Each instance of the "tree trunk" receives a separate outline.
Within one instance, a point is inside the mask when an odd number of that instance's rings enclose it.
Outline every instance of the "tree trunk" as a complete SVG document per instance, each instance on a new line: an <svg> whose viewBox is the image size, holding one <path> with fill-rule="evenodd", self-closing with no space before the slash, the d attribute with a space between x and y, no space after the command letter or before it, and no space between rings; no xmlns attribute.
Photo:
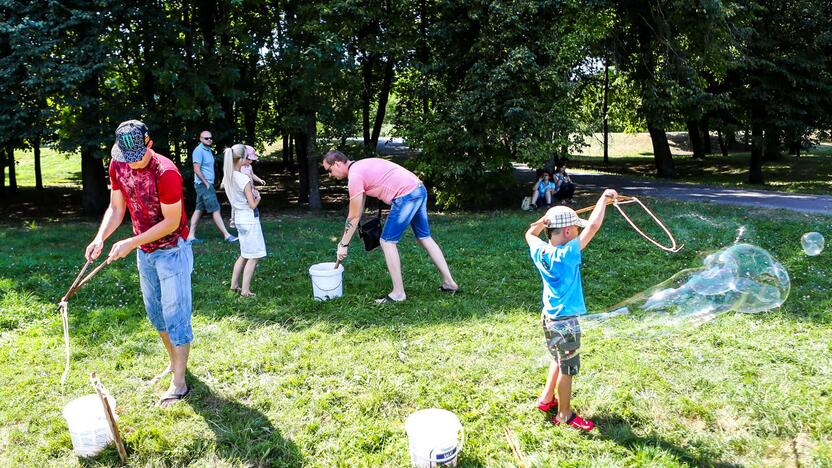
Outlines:
<svg viewBox="0 0 832 468"><path fill-rule="evenodd" d="M659 128L648 125L648 129L652 142L655 162L658 176L670 178L675 177L675 172L672 158L665 130L663 128Z"/></svg>
<svg viewBox="0 0 832 468"><path fill-rule="evenodd" d="M107 187L102 160L95 157L96 147L86 146L81 149L82 169L82 213L87 216L98 216L102 214L107 206Z"/></svg>
<svg viewBox="0 0 832 468"><path fill-rule="evenodd" d="M693 158L703 159L705 157L705 153L703 147L702 134L698 122L694 120L688 120L686 123L689 135L690 142L693 153Z"/></svg>
<svg viewBox="0 0 832 468"><path fill-rule="evenodd" d="M609 133L608 120L608 101L609 79L609 62L607 58L605 58L604 68L605 74L604 80L603 99L602 109L603 121L603 161L605 165L609 163L608 148L608 137Z"/></svg>
<svg viewBox="0 0 832 468"><path fill-rule="evenodd" d="M181 168L181 142L178 136L179 131L179 127L178 123L175 123L174 126L177 135L174 136L173 141L173 151L172 158L175 164Z"/></svg>
<svg viewBox="0 0 832 468"><path fill-rule="evenodd" d="M375 147L371 147L370 112L371 95L372 73L372 62L371 58L365 55L362 61L362 90L361 94L362 114L363 145L366 153L370 154L375 151Z"/></svg>
<svg viewBox="0 0 832 468"><path fill-rule="evenodd" d="M16 181L16 171L14 155L14 148L11 144L7 148L7 162L9 170L9 192L13 194L17 192L18 187Z"/></svg>
<svg viewBox="0 0 832 468"><path fill-rule="evenodd" d="M41 161L40 136L36 136L33 140L34 163L36 190L40 191L43 190L42 170L41 165Z"/></svg>
<svg viewBox="0 0 832 468"><path fill-rule="evenodd" d="M718 130L717 132L718 138L718 140L722 154L723 157L727 158L728 156L728 148L724 137L722 131Z"/></svg>
<svg viewBox="0 0 832 468"><path fill-rule="evenodd" d="M381 88L379 92L379 96L378 107L371 137L371 144L373 149L377 148L379 138L381 129L385 116L387 103L388 101L394 75L394 61L389 56L385 65L384 76Z"/></svg>
<svg viewBox="0 0 832 468"><path fill-rule="evenodd" d="M780 130L774 127L767 127L764 133L764 148L763 159L766 161L775 161L781 159L782 156L780 152Z"/></svg>
<svg viewBox="0 0 832 468"><path fill-rule="evenodd" d="M737 145L736 132L732 131L727 133L726 138L726 146L728 150L732 151L736 151L737 149Z"/></svg>
<svg viewBox="0 0 832 468"><path fill-rule="evenodd" d="M243 113L246 137L247 144L252 145L254 144L256 132L256 124L258 109L253 99L248 99L243 109Z"/></svg>
<svg viewBox="0 0 832 468"><path fill-rule="evenodd" d="M299 193L298 200L301 204L309 202L309 188L308 184L309 178L307 174L308 170L308 165L306 159L307 153L306 148L307 144L305 134L299 132L295 134L297 162L299 185Z"/></svg>
<svg viewBox="0 0 832 468"><path fill-rule="evenodd" d="M751 134L752 144L749 177L749 183L754 184L764 184L762 169L764 146L762 126L761 122L764 120L764 110L760 104L753 104L751 112L752 127Z"/></svg>
<svg viewBox="0 0 832 468"><path fill-rule="evenodd" d="M296 167L295 164L296 159L295 158L295 135L289 132L288 137L288 144L289 164L289 168L294 172Z"/></svg>
<svg viewBox="0 0 832 468"><path fill-rule="evenodd" d="M427 0L419 0L419 37L417 41L416 50L417 60L421 67L423 72L427 69L430 53L428 44L427 31L428 21ZM422 80L422 112L425 117L429 111L429 104L427 88L427 80Z"/></svg>
<svg viewBox="0 0 832 468"><path fill-rule="evenodd" d="M316 141L317 131L317 120L314 113L309 116L306 132L307 137L306 152L306 157L308 181L308 197L309 207L311 211L320 211L322 207L320 194L319 179L319 174L318 170L319 166Z"/></svg>
<svg viewBox="0 0 832 468"><path fill-rule="evenodd" d="M701 121L700 126L700 130L702 135L703 151L705 155L710 154L713 152L709 128L709 120L708 116L704 116Z"/></svg>
<svg viewBox="0 0 832 468"><path fill-rule="evenodd" d="M6 170L5 172L6 164L6 153L3 147L0 145L0 193L6 193Z"/></svg>
<svg viewBox="0 0 832 468"><path fill-rule="evenodd" d="M287 168L289 167L289 140L288 142L289 137L287 133L283 133L281 136L282 146L282 159L284 167Z"/></svg>

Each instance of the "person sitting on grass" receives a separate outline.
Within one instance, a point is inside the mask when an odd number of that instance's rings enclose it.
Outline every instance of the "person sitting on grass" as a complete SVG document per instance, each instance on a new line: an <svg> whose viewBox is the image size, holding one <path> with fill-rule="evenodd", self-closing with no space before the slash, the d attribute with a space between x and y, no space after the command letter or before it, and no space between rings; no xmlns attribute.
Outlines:
<svg viewBox="0 0 832 468"><path fill-rule="evenodd" d="M547 205L551 204L553 194L555 190L555 185L552 181L550 172L544 170L539 177L533 189L531 204L531 209L537 209L542 203L538 204L538 200L544 200Z"/></svg>
<svg viewBox="0 0 832 468"><path fill-rule="evenodd" d="M233 209L235 225L238 233L241 254L233 266L230 289L244 297L254 297L255 295L251 290L251 283L258 260L266 256L266 249L263 235L259 219L259 211L255 211L261 199L259 193L253 187L252 178L242 173L242 167L251 163L246 157L246 147L240 143L226 149L224 153L223 176L222 185Z"/></svg>
<svg viewBox="0 0 832 468"><path fill-rule="evenodd" d="M580 363L579 355L581 332L578 317L586 313L580 270L582 259L581 250L587 246L602 225L608 198L617 198L616 190L608 189L601 195L587 222L579 218L575 211L565 206L556 206L548 210L545 215L530 225L525 234L525 240L529 246L532 261L541 276L543 287L543 303L541 321L548 349L553 357L545 386L537 401L537 408L546 412L558 409L552 420L555 425L565 424L588 432L594 428L594 423L577 415L571 407L571 393L573 376L578 374ZM545 228L549 243L540 239L539 235Z"/></svg>
<svg viewBox="0 0 832 468"><path fill-rule="evenodd" d="M576 187L569 176L566 171L564 162L559 162L553 176L553 180L555 184L554 197L557 203L564 204L574 205L574 201L573 198Z"/></svg>
<svg viewBox="0 0 832 468"><path fill-rule="evenodd" d="M172 372L174 376L168 389L161 397L157 405L164 407L174 404L189 394L190 390L185 378L190 347L193 337L191 322L192 312L191 276L193 269L193 256L191 244L186 241L189 232L183 200L182 176L174 163L169 159L153 151L147 127L141 121L132 120L120 123L116 131L116 141L111 151L112 161L109 166L111 186L110 202L94 240L86 247L85 258L92 263L101 253L106 239L121 225L127 210L130 214L133 236L114 243L106 259L108 263L127 256L136 248L140 288L148 319L158 332L168 353L169 365L164 371L150 381L155 382Z"/></svg>

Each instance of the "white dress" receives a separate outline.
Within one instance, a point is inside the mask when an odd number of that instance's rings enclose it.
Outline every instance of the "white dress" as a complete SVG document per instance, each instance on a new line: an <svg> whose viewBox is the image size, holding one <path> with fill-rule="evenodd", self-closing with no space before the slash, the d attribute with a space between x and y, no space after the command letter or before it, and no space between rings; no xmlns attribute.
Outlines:
<svg viewBox="0 0 832 468"><path fill-rule="evenodd" d="M245 194L245 185L252 183L250 177L236 170L233 174L233 187L227 188L226 192L230 203L234 209L233 215L236 228L238 232L239 241L241 252L241 257L249 259L264 258L267 254L259 218L255 216L253 209L249 207Z"/></svg>

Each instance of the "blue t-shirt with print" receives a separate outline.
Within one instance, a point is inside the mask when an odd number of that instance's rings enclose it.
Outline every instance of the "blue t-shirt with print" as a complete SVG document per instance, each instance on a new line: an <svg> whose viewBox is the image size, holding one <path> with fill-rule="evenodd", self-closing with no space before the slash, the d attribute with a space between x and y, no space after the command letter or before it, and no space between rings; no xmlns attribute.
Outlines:
<svg viewBox="0 0 832 468"><path fill-rule="evenodd" d="M587 312L584 299L580 270L581 258L580 239L577 238L563 245L555 246L538 238L530 246L531 258L541 277L543 284L543 307L542 311L552 318L583 315Z"/></svg>
<svg viewBox="0 0 832 468"><path fill-rule="evenodd" d="M542 182L544 181L539 182L538 187L538 191L541 196L545 195L546 190L555 190L555 185L551 180L548 182Z"/></svg>
<svg viewBox="0 0 832 468"><path fill-rule="evenodd" d="M209 184L213 184L215 179L214 164L214 156L212 150L201 143L193 150L192 157L193 164L198 164L201 172ZM202 181L198 176L194 176L194 182L196 187L202 185Z"/></svg>

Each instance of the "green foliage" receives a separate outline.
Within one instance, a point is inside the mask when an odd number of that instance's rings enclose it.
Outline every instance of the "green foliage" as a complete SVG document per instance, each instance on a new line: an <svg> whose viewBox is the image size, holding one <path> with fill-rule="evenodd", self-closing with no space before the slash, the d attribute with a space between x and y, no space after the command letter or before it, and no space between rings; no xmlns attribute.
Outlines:
<svg viewBox="0 0 832 468"><path fill-rule="evenodd" d="M239 251L207 229L208 242L195 246L193 343L188 378L194 392L174 408L163 410L154 406L164 386L144 383L167 364L160 339L145 318L133 256L108 266L69 302L73 356L70 377L63 393L59 384L64 361L61 322L53 303L65 292L83 261L82 250L97 226L91 223L41 224L34 229L7 224L0 232L4 253L0 261L0 459L2 466L111 465L119 463L113 446L93 461L77 460L60 410L72 399L92 392L87 374L96 369L122 409L119 420L132 466L405 466L409 461L404 419L419 408L440 407L456 412L466 430L462 466L514 466L514 459L502 433L511 427L526 458L540 466L641 466L786 465L825 466L832 455L831 369L830 365L832 265L825 256L805 257L798 243L802 232L826 229L832 219L763 210L743 210L711 204L672 203L646 200L686 246L679 254L667 254L646 244L615 212L609 212L602 229L584 252L582 271L587 302L592 311L604 309L702 260L703 254L732 243L740 226L747 228L743 239L769 250L790 271L792 295L780 310L753 315L725 315L697 329L648 340L608 339L588 329L583 336L581 374L575 379L573 403L581 414L600 423L598 432L588 435L552 426L532 405L544 382L549 359L539 326L540 280L530 263L522 235L533 215L516 212L431 216L432 228L463 291L454 297L436 292L440 277L409 233L400 245L408 302L383 308L371 305L373 298L388 291L389 281L380 252L351 251L346 263L344 298L322 303L313 301L307 271L309 265L331 258L341 221L333 217L264 217L263 228L270 255L260 263L253 283L256 300L244 300L227 291L232 264ZM113 241L130 234L127 225L114 234Z"/></svg>
<svg viewBox="0 0 832 468"><path fill-rule="evenodd" d="M0 150L45 145L83 157L85 195L100 198L106 188L99 160L108 156L114 127L122 120L139 117L149 125L156 149L181 163L187 159L199 130L212 129L219 148L240 141L264 147L289 134L313 144L311 165L328 145L344 146L348 138L361 135L372 140L387 132L402 136L422 154L414 164L430 181L443 205L483 204L486 192L500 191L512 161L538 165L585 145L588 134L600 130L603 60L611 64L609 117L614 131L654 130L657 159L665 158L662 132L691 124L725 133L754 128L775 154L784 142L794 149L822 139L832 124L832 13L821 0L696 2L677 0L464 0L328 0L309 2L218 1L117 2L110 0L52 2L0 0ZM311 194L316 171L308 172ZM672 164L661 169L672 175ZM374 152L368 143L362 152Z"/></svg>
<svg viewBox="0 0 832 468"><path fill-rule="evenodd" d="M402 97L398 111L399 123L409 141L423 151L416 164L432 181L442 203L459 205L483 196L483 187L504 177L514 160L540 165L570 143L570 136L576 129L577 112L573 100L579 77L575 75L586 54L584 37L591 28L573 20L584 17L579 4L540 1L487 2L475 1L465 5L441 2L432 3L425 35L431 53L428 61L417 62L417 69L403 76L397 89ZM479 183L481 190L470 190Z"/></svg>

